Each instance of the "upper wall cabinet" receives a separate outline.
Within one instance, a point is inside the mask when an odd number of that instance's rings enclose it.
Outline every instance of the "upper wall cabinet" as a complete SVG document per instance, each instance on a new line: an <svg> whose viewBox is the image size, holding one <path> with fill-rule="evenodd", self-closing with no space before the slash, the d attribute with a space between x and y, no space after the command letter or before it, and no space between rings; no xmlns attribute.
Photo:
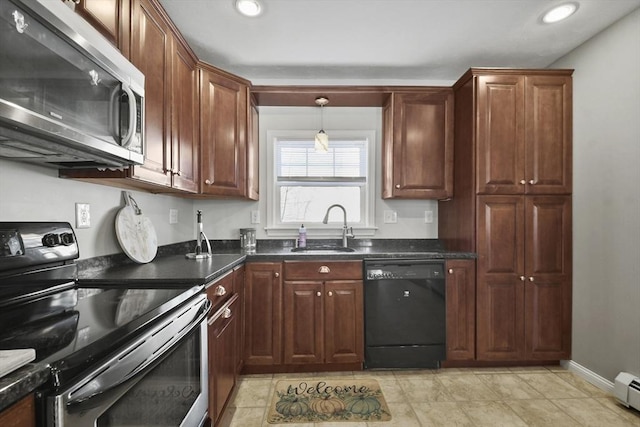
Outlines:
<svg viewBox="0 0 640 427"><path fill-rule="evenodd" d="M571 148L572 132L571 104L572 92L571 77L566 75L531 75L511 74L481 75L475 77L477 84L477 194L570 194L572 185L572 152Z"/></svg>
<svg viewBox="0 0 640 427"><path fill-rule="evenodd" d="M451 197L453 188L453 92L447 88L431 88L407 92L393 92L383 108L383 145L382 152L383 198L428 199L442 199Z"/></svg>
<svg viewBox="0 0 640 427"><path fill-rule="evenodd" d="M253 195L249 194L247 178L249 166L254 174L258 154L257 141L252 136L250 150L247 146L248 132L252 135L257 131L257 109L252 108L249 98L249 82L229 74L206 64L200 64L200 117L201 171L201 194L211 196L257 198L257 191L253 191ZM252 157L252 162L249 162L248 152Z"/></svg>
<svg viewBox="0 0 640 427"><path fill-rule="evenodd" d="M121 49L124 55L128 56L129 51L130 5L131 0L74 0L73 7L75 12L81 16L95 28L108 40L115 46Z"/></svg>
<svg viewBox="0 0 640 427"><path fill-rule="evenodd" d="M81 179L114 186L142 188L154 192L179 192L194 193L198 191L198 172L197 83L196 57L182 40L169 19L155 0L131 0L131 29L130 60L145 76L145 119L144 164L120 170L99 171L94 169L60 170L60 176Z"/></svg>

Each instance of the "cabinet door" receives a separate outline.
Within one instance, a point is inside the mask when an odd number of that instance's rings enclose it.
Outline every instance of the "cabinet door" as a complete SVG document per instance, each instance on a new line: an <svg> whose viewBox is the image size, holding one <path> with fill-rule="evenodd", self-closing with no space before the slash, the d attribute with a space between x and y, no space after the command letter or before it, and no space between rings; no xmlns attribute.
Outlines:
<svg viewBox="0 0 640 427"><path fill-rule="evenodd" d="M246 365L276 365L282 362L282 263L246 263L245 278L245 305L247 309L245 313L245 330L244 361Z"/></svg>
<svg viewBox="0 0 640 427"><path fill-rule="evenodd" d="M476 131L477 145L477 170L476 191L480 194L522 194L525 190L525 167L524 114L524 77L511 75L499 75L495 76L477 76L477 127Z"/></svg>
<svg viewBox="0 0 640 427"><path fill-rule="evenodd" d="M284 347L284 364L323 363L324 350L323 287L321 282L296 282L284 281L284 309L283 313Z"/></svg>
<svg viewBox="0 0 640 427"><path fill-rule="evenodd" d="M417 93L392 93L392 104L385 108L383 151L383 198L438 199L446 198L452 196L453 176L453 93L448 91ZM388 126L393 128L389 131Z"/></svg>
<svg viewBox="0 0 640 427"><path fill-rule="evenodd" d="M171 129L171 149L165 163L171 165L172 187L194 193L198 191L199 150L198 137L198 126L197 79L196 62L187 51L176 39L172 37L172 51L171 116L172 120Z"/></svg>
<svg viewBox="0 0 640 427"><path fill-rule="evenodd" d="M324 287L324 299L325 311L324 324L325 346L325 363L356 363L364 361L363 298L363 284L361 280L353 281L326 281Z"/></svg>
<svg viewBox="0 0 640 427"><path fill-rule="evenodd" d="M477 204L478 249L477 314L477 360L522 360L524 345L524 265L524 196L479 196Z"/></svg>
<svg viewBox="0 0 640 427"><path fill-rule="evenodd" d="M525 321L526 355L527 359L552 360L569 358L571 345L571 272L572 268L571 213L571 196L533 196L525 198L526 219L525 282Z"/></svg>
<svg viewBox="0 0 640 427"><path fill-rule="evenodd" d="M525 90L525 112L526 179L527 183L526 190L527 194L570 194L572 189L572 81L570 76L527 76Z"/></svg>
<svg viewBox="0 0 640 427"><path fill-rule="evenodd" d="M245 266L243 265L235 268L233 273L234 291L238 296L238 307L237 311L238 321L236 346L237 348L236 358L237 366L236 373L239 375L244 364L244 332L245 328L244 324L245 302Z"/></svg>
<svg viewBox="0 0 640 427"><path fill-rule="evenodd" d="M247 86L230 79L212 70L202 69L200 74L201 82L200 92L201 100L201 116L200 120L201 132L201 177L202 183L200 191L204 194L224 196L244 196L246 191L246 144Z"/></svg>
<svg viewBox="0 0 640 427"><path fill-rule="evenodd" d="M144 154L145 158L143 166L134 166L133 176L138 179L169 187L171 183L170 165L166 163L168 157L170 112L171 104L170 99L169 82L171 46L171 37L169 27L158 12L148 0L133 0L132 9L131 61L145 76L145 131Z"/></svg>
<svg viewBox="0 0 640 427"><path fill-rule="evenodd" d="M446 326L447 360L473 360L475 356L475 343L476 307L475 295L476 283L475 260L446 260L447 273L446 284Z"/></svg>
<svg viewBox="0 0 640 427"><path fill-rule="evenodd" d="M122 37L122 31L127 31L128 14L123 13L129 10L124 8L124 3L130 0L77 0L74 5L74 10L95 28L110 42L117 47L121 47Z"/></svg>
<svg viewBox="0 0 640 427"><path fill-rule="evenodd" d="M215 421L219 419L235 385L237 364L236 359L236 345L239 307L237 297L233 297L221 315L210 320L208 332L209 348L209 361L210 379L209 386L212 393L210 397L210 406L211 418Z"/></svg>
<svg viewBox="0 0 640 427"><path fill-rule="evenodd" d="M257 106L253 97L250 97L249 120L247 128L247 169L246 173L247 177L247 191L246 198L253 200L259 200L259 114Z"/></svg>
<svg viewBox="0 0 640 427"><path fill-rule="evenodd" d="M6 409L0 412L0 426L7 427L35 427L36 425L35 406L34 395L30 394Z"/></svg>

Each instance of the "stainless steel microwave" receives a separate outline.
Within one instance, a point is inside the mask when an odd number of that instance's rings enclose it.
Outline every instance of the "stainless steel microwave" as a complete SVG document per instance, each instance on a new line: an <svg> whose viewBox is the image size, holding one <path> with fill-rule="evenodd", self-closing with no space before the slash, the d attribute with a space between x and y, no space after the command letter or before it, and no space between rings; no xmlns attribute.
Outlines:
<svg viewBox="0 0 640 427"><path fill-rule="evenodd" d="M144 75L96 30L60 0L1 0L0 5L0 157L14 160L40 163L59 168L95 167L100 168L116 168L143 163L144 129Z"/></svg>

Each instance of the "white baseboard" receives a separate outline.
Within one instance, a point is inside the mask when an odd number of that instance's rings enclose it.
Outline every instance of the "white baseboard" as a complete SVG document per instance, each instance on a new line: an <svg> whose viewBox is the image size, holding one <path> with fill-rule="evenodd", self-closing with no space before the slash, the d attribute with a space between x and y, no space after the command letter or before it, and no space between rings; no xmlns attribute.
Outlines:
<svg viewBox="0 0 640 427"><path fill-rule="evenodd" d="M581 365L571 360L564 360L559 363L566 369L574 373L595 386L609 393L613 393L614 389L614 383L601 376Z"/></svg>

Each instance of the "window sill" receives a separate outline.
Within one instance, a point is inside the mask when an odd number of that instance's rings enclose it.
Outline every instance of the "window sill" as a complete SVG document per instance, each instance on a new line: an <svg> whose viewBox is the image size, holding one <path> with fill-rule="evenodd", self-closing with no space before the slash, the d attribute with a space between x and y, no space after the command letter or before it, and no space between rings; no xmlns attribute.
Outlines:
<svg viewBox="0 0 640 427"><path fill-rule="evenodd" d="M342 228L323 228L305 227L307 230L307 239L322 238L342 238ZM298 228L288 227L265 227L266 234L270 237L274 237L297 238L298 234ZM359 237L374 237L378 227L353 227L353 233L356 239ZM352 230L350 226L348 230Z"/></svg>

